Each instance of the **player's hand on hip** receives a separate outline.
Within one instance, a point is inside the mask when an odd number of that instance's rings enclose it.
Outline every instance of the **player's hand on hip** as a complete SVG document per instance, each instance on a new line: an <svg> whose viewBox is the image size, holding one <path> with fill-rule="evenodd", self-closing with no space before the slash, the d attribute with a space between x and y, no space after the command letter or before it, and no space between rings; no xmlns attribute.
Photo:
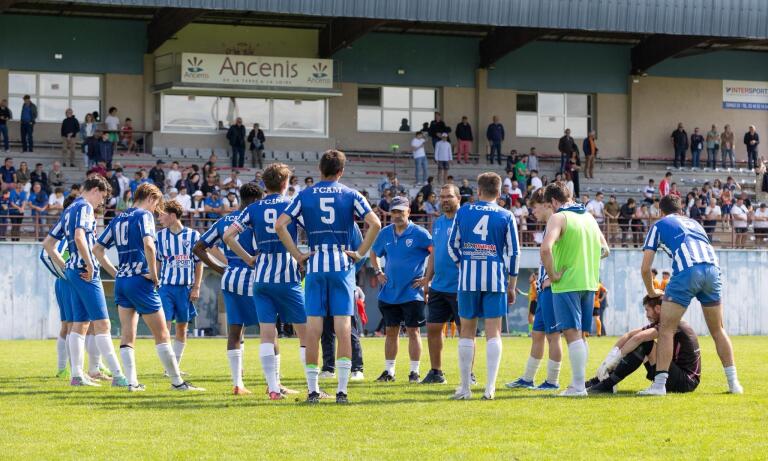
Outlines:
<svg viewBox="0 0 768 461"><path fill-rule="evenodd" d="M562 277L566 270L564 268L564 270L557 272L554 273L549 275L549 280L550 278L551 282L558 282Z"/></svg>
<svg viewBox="0 0 768 461"><path fill-rule="evenodd" d="M356 263L360 261L360 260L364 257L357 252L358 251L345 250L345 254L349 257Z"/></svg>
<svg viewBox="0 0 768 461"><path fill-rule="evenodd" d="M256 259L257 259L257 255L252 255L245 261L247 265L251 267L252 269L255 265Z"/></svg>
<svg viewBox="0 0 768 461"><path fill-rule="evenodd" d="M649 292L648 295L650 298L654 298L661 297L664 295L664 291L660 289L654 289L654 291L653 292Z"/></svg>
<svg viewBox="0 0 768 461"><path fill-rule="evenodd" d="M386 275L383 272L379 274L376 277L378 281L381 285L385 285L388 281L388 279Z"/></svg>
<svg viewBox="0 0 768 461"><path fill-rule="evenodd" d="M510 289L511 287L507 289L508 299L508 304L513 304L517 301L516 300L517 293L515 289Z"/></svg>
<svg viewBox="0 0 768 461"><path fill-rule="evenodd" d="M200 299L200 288L198 287L192 287L189 298L190 301L195 302Z"/></svg>
<svg viewBox="0 0 768 461"><path fill-rule="evenodd" d="M420 277L415 279L412 284L412 288L421 288L425 289L427 288L429 284L428 280L424 277Z"/></svg>
<svg viewBox="0 0 768 461"><path fill-rule="evenodd" d="M301 253L299 257L295 259L300 267L304 267L307 261L314 253L315 252L310 252L306 253Z"/></svg>
<svg viewBox="0 0 768 461"><path fill-rule="evenodd" d="M93 280L95 270L93 266L89 265L85 267L85 271L80 274L81 279L82 279L87 282L89 282Z"/></svg>

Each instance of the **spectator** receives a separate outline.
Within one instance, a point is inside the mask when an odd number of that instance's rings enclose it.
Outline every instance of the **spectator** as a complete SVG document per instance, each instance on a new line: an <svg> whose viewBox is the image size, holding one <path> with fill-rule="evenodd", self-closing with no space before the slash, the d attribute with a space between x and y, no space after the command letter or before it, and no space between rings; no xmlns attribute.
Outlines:
<svg viewBox="0 0 768 461"><path fill-rule="evenodd" d="M665 175L664 179L660 182L659 189L659 194L661 198L662 198L670 193L672 180L672 173L668 171Z"/></svg>
<svg viewBox="0 0 768 461"><path fill-rule="evenodd" d="M425 138L429 135L429 124L428 122L424 122L420 131L424 134Z"/></svg>
<svg viewBox="0 0 768 461"><path fill-rule="evenodd" d="M730 212L734 230L736 234L734 244L736 248L744 248L748 227L748 220L749 212L747 207L745 206L743 198L739 197L736 201L735 205L732 206Z"/></svg>
<svg viewBox="0 0 768 461"><path fill-rule="evenodd" d="M29 95L24 95L20 118L20 127L22 147L22 152L33 152L33 132L38 114L37 106L31 102L31 99Z"/></svg>
<svg viewBox="0 0 768 461"><path fill-rule="evenodd" d="M32 183L39 182L43 190L47 193L50 191L49 186L48 178L47 174L43 170L43 163L36 163L35 168L30 175L30 179Z"/></svg>
<svg viewBox="0 0 768 461"><path fill-rule="evenodd" d="M424 144L425 146L426 141L422 132L417 132L411 142L411 149L415 165L415 183L417 187L421 185L427 180L427 159Z"/></svg>
<svg viewBox="0 0 768 461"><path fill-rule="evenodd" d="M734 157L734 147L735 149L734 140L734 134L731 130L730 125L726 124L724 127L724 131L721 135L721 140L720 138L721 146L721 153L722 161L721 165L724 170L726 167L726 159L730 159L730 168L735 168Z"/></svg>
<svg viewBox="0 0 768 461"><path fill-rule="evenodd" d="M385 189L382 194L382 196L378 204L378 208L381 218L382 222L387 221L389 215L390 207L393 197L393 193L391 189Z"/></svg>
<svg viewBox="0 0 768 461"><path fill-rule="evenodd" d="M130 188L131 196L132 197L136 190L139 186L140 185L145 182L143 176L143 170L139 170L134 173L134 179L130 181L129 188Z"/></svg>
<svg viewBox="0 0 768 461"><path fill-rule="evenodd" d="M768 207L765 203L761 203L758 209L754 211L753 218L753 224L755 236L755 241L757 245L764 245L768 236Z"/></svg>
<svg viewBox="0 0 768 461"><path fill-rule="evenodd" d="M258 123L255 123L251 131L249 132L247 140L249 145L252 156L252 168L258 166L259 169L263 169L263 153L265 146L266 138Z"/></svg>
<svg viewBox="0 0 768 461"><path fill-rule="evenodd" d="M123 125L120 130L120 145L125 148L127 153L134 153L138 156L137 148L137 144L134 138L132 123L132 118L126 118Z"/></svg>
<svg viewBox="0 0 768 461"><path fill-rule="evenodd" d="M7 122L12 119L12 112L7 105L7 99L0 99L0 136L3 140L3 151L8 154L9 150L9 139L7 126Z"/></svg>
<svg viewBox="0 0 768 461"><path fill-rule="evenodd" d="M757 159L759 140L759 136L754 125L750 125L748 132L744 136L744 144L746 145L747 153L747 170L754 171L757 167Z"/></svg>
<svg viewBox="0 0 768 461"><path fill-rule="evenodd" d="M6 241L5 236L7 232L7 228L8 218L10 212L11 206L11 202L10 197L11 189L5 188L0 193L0 241Z"/></svg>
<svg viewBox="0 0 768 461"><path fill-rule="evenodd" d="M118 197L121 197L126 191L130 191L130 180L125 176L121 167L115 168L115 177L117 180L119 186Z"/></svg>
<svg viewBox="0 0 768 461"><path fill-rule="evenodd" d="M396 196L401 195L405 193L405 188L399 183L399 179L395 176L393 176L391 182L391 184L389 188L392 194L393 199Z"/></svg>
<svg viewBox="0 0 768 461"><path fill-rule="evenodd" d="M234 189L238 194L240 188L243 184L239 177L240 172L236 170L232 170L229 177L225 179L222 187L225 189Z"/></svg>
<svg viewBox="0 0 768 461"><path fill-rule="evenodd" d="M191 215L193 228L194 227L198 229L208 228L202 219L204 217L205 205L204 195L201 190L196 190L192 195Z"/></svg>
<svg viewBox="0 0 768 461"><path fill-rule="evenodd" d="M431 229L431 224L433 220L441 215L439 203L437 203L437 198L434 192L429 195L427 200L424 204L425 214L426 212L428 225Z"/></svg>
<svg viewBox="0 0 768 461"><path fill-rule="evenodd" d="M182 175L179 165L178 161L173 161L167 173L165 173L166 177L165 182L166 186L170 187L174 187L178 189L178 184L181 179Z"/></svg>
<svg viewBox="0 0 768 461"><path fill-rule="evenodd" d="M23 187L25 192L28 194L31 187L31 173L28 167L28 162L22 161L19 168L16 172L16 183L21 184Z"/></svg>
<svg viewBox="0 0 768 461"><path fill-rule="evenodd" d="M720 141L721 137L719 133L715 124L713 124L710 131L707 132L706 136L707 158L707 167L713 169L716 167L717 159L717 154L720 147Z"/></svg>
<svg viewBox="0 0 768 461"><path fill-rule="evenodd" d="M689 209L689 217L693 220L698 222L703 225L704 217L704 213L702 210L705 208L700 198L695 198L693 205Z"/></svg>
<svg viewBox="0 0 768 461"><path fill-rule="evenodd" d="M523 195L523 193L519 186L519 182L517 180L513 180L510 187L508 192L512 201L517 200L518 200L522 201Z"/></svg>
<svg viewBox="0 0 768 461"><path fill-rule="evenodd" d="M115 170L109 169L111 170L107 170L106 178L110 185L111 189L111 195L115 200L120 197L120 183L119 179L116 174Z"/></svg>
<svg viewBox="0 0 768 461"><path fill-rule="evenodd" d="M84 121L80 126L80 134L84 156L84 166L89 167L95 165L98 159L98 145L97 126L94 117L90 112L85 117ZM70 167L74 167L74 162L70 162Z"/></svg>
<svg viewBox="0 0 768 461"><path fill-rule="evenodd" d="M670 188L669 195L673 195L678 197L682 196L681 195L678 189L677 184L677 183L672 182Z"/></svg>
<svg viewBox="0 0 768 461"><path fill-rule="evenodd" d="M299 193L302 189L301 185L299 185L298 178L297 176L293 175L292 175L289 180L289 187L293 187L295 192L295 193Z"/></svg>
<svg viewBox="0 0 768 461"><path fill-rule="evenodd" d="M762 157L757 171L756 190L756 200L759 202L764 203L768 202L768 166L765 161Z"/></svg>
<svg viewBox="0 0 768 461"><path fill-rule="evenodd" d="M726 230L730 230L731 214L731 209L733 206L733 193L731 189L724 187L721 196L721 201L722 207L721 207L723 219L723 226Z"/></svg>
<svg viewBox="0 0 768 461"><path fill-rule="evenodd" d="M97 146L97 155L95 159L97 164L103 162L109 168L111 168L112 161L113 157L114 147L115 142L112 142L110 134L106 132L103 132Z"/></svg>
<svg viewBox="0 0 768 461"><path fill-rule="evenodd" d="M206 177L211 173L215 172L216 170L216 166L217 158L216 154L212 153L209 157L209 161L205 163L203 167L203 173L201 177Z"/></svg>
<svg viewBox="0 0 768 461"><path fill-rule="evenodd" d="M671 137L674 150L674 168L680 168L685 166L685 158L687 150L689 146L688 141L688 136L685 130L682 123L678 123L678 126L676 130L672 132Z"/></svg>
<svg viewBox="0 0 768 461"><path fill-rule="evenodd" d="M720 180L719 179L715 179L712 186L711 193L713 198L717 201L719 201L722 193L722 184Z"/></svg>
<svg viewBox="0 0 768 461"><path fill-rule="evenodd" d="M649 204L653 203L653 201L655 193L655 182L653 179L649 179L648 185L645 188L643 192L644 200L645 203Z"/></svg>
<svg viewBox="0 0 768 461"><path fill-rule="evenodd" d="M36 226L41 226L45 224L45 217L47 214L48 204L49 198L47 193L43 190L42 185L38 182L34 182L28 201L31 214L35 219L34 219ZM47 232L45 228L37 227L36 232L38 236Z"/></svg>
<svg viewBox="0 0 768 461"><path fill-rule="evenodd" d="M700 156L702 150L704 146L704 138L699 132L699 128L695 126L694 132L691 136L690 145L692 156L692 168L699 168Z"/></svg>
<svg viewBox="0 0 768 461"><path fill-rule="evenodd" d="M165 189L165 181L166 177L164 169L164 165L165 163L162 159L158 159L155 166L149 171L149 178L153 184L159 188L162 193Z"/></svg>
<svg viewBox="0 0 768 461"><path fill-rule="evenodd" d="M209 174L202 186L201 190L208 198L214 192L218 193L220 189L219 182L218 178L214 174Z"/></svg>
<svg viewBox="0 0 768 461"><path fill-rule="evenodd" d="M713 242L713 235L716 228L717 222L721 220L722 213L721 209L714 200L705 208L703 226L709 238L710 242Z"/></svg>
<svg viewBox="0 0 768 461"><path fill-rule="evenodd" d="M529 192L532 193L544 186L542 179L538 177L538 169L531 169L530 182ZM529 166L530 168L530 163Z"/></svg>
<svg viewBox="0 0 768 461"><path fill-rule="evenodd" d="M439 183L444 184L447 180L448 173L452 159L452 148L450 143L448 140L448 133L441 133L441 139L435 146L435 158L438 168L438 179Z"/></svg>
<svg viewBox="0 0 768 461"><path fill-rule="evenodd" d="M632 223L636 210L635 200L632 198L628 198L627 202L620 208L618 221L621 232L621 238L622 248L627 246L625 242L629 241L633 241L633 236L631 235L632 229Z"/></svg>
<svg viewBox="0 0 768 461"><path fill-rule="evenodd" d="M469 159L472 149L473 137L471 125L468 122L468 116L462 116L461 122L456 126L457 150L457 163L461 164L463 158L465 163L469 163Z"/></svg>
<svg viewBox="0 0 768 461"><path fill-rule="evenodd" d="M512 186L512 182L515 181L514 171L514 167L506 172L506 177L503 179L502 186L508 186L511 191Z"/></svg>
<svg viewBox="0 0 768 461"><path fill-rule="evenodd" d="M505 172L509 173L510 172L514 172L514 167L518 160L518 153L515 149L511 149L509 153L506 158L506 161Z"/></svg>
<svg viewBox="0 0 768 461"><path fill-rule="evenodd" d="M520 156L515 164L514 169L515 176L519 185L527 189L526 185L527 181L528 174L527 165L527 157L523 156Z"/></svg>
<svg viewBox="0 0 768 461"><path fill-rule="evenodd" d="M586 208L586 207L590 201L589 195L587 194L581 196L581 201L579 202L575 200L576 203L579 203Z"/></svg>
<svg viewBox="0 0 768 461"><path fill-rule="evenodd" d="M129 189L124 192L119 198L116 205L116 211L121 212L126 210L132 207L133 203L131 190Z"/></svg>
<svg viewBox="0 0 768 461"><path fill-rule="evenodd" d="M23 184L20 182L15 182L15 189L11 189L9 199L10 199L9 216L12 227L11 229L12 241L18 241L21 229L21 226L27 202L27 193L23 189Z"/></svg>
<svg viewBox="0 0 768 461"><path fill-rule="evenodd" d="M463 205L468 202L472 198L473 194L473 190L470 186L469 182L466 178L462 180L462 185L459 189L460 195L460 205Z"/></svg>
<svg viewBox="0 0 768 461"><path fill-rule="evenodd" d="M107 174L107 169L106 164L103 160L99 160L98 164L87 171L86 176L90 177L95 174L99 175L106 178Z"/></svg>
<svg viewBox="0 0 768 461"><path fill-rule="evenodd" d="M580 194L580 189L579 172L581 169L578 158L578 152L572 152L570 160L566 164L567 171L570 175L570 179L573 183L572 188L573 197L578 197Z"/></svg>
<svg viewBox="0 0 768 461"><path fill-rule="evenodd" d="M379 182L378 187L379 194L382 194L385 189L389 189L391 187L391 183L393 176L394 178L394 173L392 172L386 172L386 174L381 177Z"/></svg>
<svg viewBox="0 0 768 461"><path fill-rule="evenodd" d="M569 190L571 197L575 197L578 195L574 193L574 183L571 177L571 173L567 171L561 181L565 184L566 188Z"/></svg>
<svg viewBox="0 0 768 461"><path fill-rule="evenodd" d="M104 122L106 126L107 136L107 140L112 143L112 151L114 151L116 147L118 140L120 129L120 121L118 117L118 109L114 106L109 108L108 112L108 116L105 118ZM109 166L111 163L111 159L107 163ZM94 121L96 118L94 115Z"/></svg>
<svg viewBox="0 0 768 461"><path fill-rule="evenodd" d="M246 137L245 128L242 123L242 118L237 117L235 123L229 127L226 137L232 149L232 168L243 168L244 164L244 157Z"/></svg>
<svg viewBox="0 0 768 461"><path fill-rule="evenodd" d="M434 178L433 176L429 176L425 185L421 188L419 192L422 193L425 198L430 196L429 195L433 192L433 186Z"/></svg>
<svg viewBox="0 0 768 461"><path fill-rule="evenodd" d="M731 191L734 197L737 196L741 195L741 186L737 183L736 182L734 178L730 176L728 176L726 180L726 184L722 187Z"/></svg>
<svg viewBox="0 0 768 461"><path fill-rule="evenodd" d="M207 220L218 220L225 211L223 201L218 190L216 189L212 189L209 196L204 200L204 208Z"/></svg>
<svg viewBox="0 0 768 461"><path fill-rule="evenodd" d="M236 192L232 190L229 190L226 196L223 200L223 213L229 213L238 209L239 209L239 201Z"/></svg>
<svg viewBox="0 0 768 461"><path fill-rule="evenodd" d="M635 248L642 246L645 235L649 225L650 217L647 204L643 204L638 209L637 206L632 222L633 244Z"/></svg>
<svg viewBox="0 0 768 461"><path fill-rule="evenodd" d="M498 205L505 209L510 210L512 206L512 198L510 194L510 186L506 185L502 185L502 191L497 202Z"/></svg>
<svg viewBox="0 0 768 461"><path fill-rule="evenodd" d="M52 216L56 216L60 215L63 210L63 206L65 198L64 193L64 189L61 187L56 187L53 193L49 196L47 213Z"/></svg>
<svg viewBox="0 0 768 461"><path fill-rule="evenodd" d="M516 218L517 224L521 235L525 236L527 229L527 218L529 214L527 207L518 199L513 199L510 210Z"/></svg>
<svg viewBox="0 0 768 461"><path fill-rule="evenodd" d="M535 147L531 147L528 155L528 159L527 162L529 170L533 171L534 170L539 170L539 159L538 159Z"/></svg>
<svg viewBox="0 0 768 461"><path fill-rule="evenodd" d="M401 120L401 124L398 130L398 131L403 132L407 132L411 131L409 123L407 118L402 118Z"/></svg>
<svg viewBox="0 0 768 461"><path fill-rule="evenodd" d="M586 211L590 213L593 216L602 230L604 228L605 216L604 212L605 208L605 204L603 203L604 195L602 192L597 192L594 199L590 201L586 206Z"/></svg>
<svg viewBox="0 0 768 461"><path fill-rule="evenodd" d="M429 123L428 132L433 144L433 147L436 151L437 147L437 144L441 139L443 133L447 134L451 131L442 119L440 112L434 112L434 120Z"/></svg>
<svg viewBox="0 0 768 461"><path fill-rule="evenodd" d="M422 192L418 192L415 198L411 203L410 207L411 213L411 219L416 223L423 226L426 224L426 219L424 205L424 196Z"/></svg>
<svg viewBox="0 0 768 461"><path fill-rule="evenodd" d="M652 203L649 208L649 214L653 222L661 218L661 213L659 203L660 205L660 201L658 197L655 197Z"/></svg>
<svg viewBox="0 0 768 461"><path fill-rule="evenodd" d="M487 160L489 164L493 164L494 153L496 154L496 158L498 165L501 165L501 154L502 144L505 138L505 133L503 125L499 121L498 116L494 115L492 118L492 122L487 128L486 133L486 137L490 145Z"/></svg>
<svg viewBox="0 0 768 461"><path fill-rule="evenodd" d="M16 171L15 167L13 165L13 159L9 157L6 157L3 166L0 166L0 181L3 190L10 188L17 182Z"/></svg>
<svg viewBox="0 0 768 461"><path fill-rule="evenodd" d="M192 204L192 197L189 195L186 187L182 186L180 189L172 188L171 191L178 190L178 194L176 197L176 199L182 207L183 212L185 216L190 212Z"/></svg>
<svg viewBox="0 0 768 461"><path fill-rule="evenodd" d="M595 131L590 131L587 138L584 139L582 151L583 150L585 157L585 178L593 178L594 162L598 152L598 149L596 145L595 135Z"/></svg>
<svg viewBox="0 0 768 461"><path fill-rule="evenodd" d="M559 171L562 172L566 171L566 163L572 158L573 154L577 151L576 144L574 140L571 136L571 130L567 128L565 131L563 136L559 139L558 145L558 149L561 155L560 166Z"/></svg>

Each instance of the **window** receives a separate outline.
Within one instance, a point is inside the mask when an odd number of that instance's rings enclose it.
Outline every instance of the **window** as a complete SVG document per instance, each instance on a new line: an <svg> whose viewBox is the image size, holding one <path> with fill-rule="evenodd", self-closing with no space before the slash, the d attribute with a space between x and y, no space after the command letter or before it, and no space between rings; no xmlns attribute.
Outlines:
<svg viewBox="0 0 768 461"><path fill-rule="evenodd" d="M32 102L38 106L38 121L45 122L59 122L64 119L66 109L71 108L78 119L82 121L87 113L101 110L101 77L97 75L80 75L70 74L10 72L9 77L9 106L16 121L20 118L24 95L30 95Z"/></svg>
<svg viewBox="0 0 768 461"><path fill-rule="evenodd" d="M299 100L223 97L163 94L161 104L162 132L203 133L210 134L229 127L239 116L248 130L255 123L259 123L261 129L274 136L309 136L322 137L327 136L327 100Z"/></svg>
<svg viewBox="0 0 768 461"><path fill-rule="evenodd" d="M398 132L403 119L407 119L411 132L419 129L424 122L430 122L434 117L434 113L437 109L437 90L428 88L386 87L358 87L357 131L371 131Z"/></svg>
<svg viewBox="0 0 768 461"><path fill-rule="evenodd" d="M518 93L516 99L516 136L524 137L558 138L562 136L565 129L570 127L573 138L586 137L589 131L593 129L593 96L588 94L540 93Z"/></svg>

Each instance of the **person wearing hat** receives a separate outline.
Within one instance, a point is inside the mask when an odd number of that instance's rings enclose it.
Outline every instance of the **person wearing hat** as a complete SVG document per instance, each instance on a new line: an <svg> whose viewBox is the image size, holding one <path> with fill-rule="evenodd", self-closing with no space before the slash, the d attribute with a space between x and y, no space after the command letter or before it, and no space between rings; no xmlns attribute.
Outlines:
<svg viewBox="0 0 768 461"><path fill-rule="evenodd" d="M452 160L452 147L448 139L448 133L440 133L440 139L435 146L435 157L438 167L438 180L440 184L446 183L450 163Z"/></svg>
<svg viewBox="0 0 768 461"><path fill-rule="evenodd" d="M165 187L165 175L164 166L165 162L161 159L156 161L156 166L151 169L149 173L149 178L155 186L159 188L162 193Z"/></svg>
<svg viewBox="0 0 768 461"><path fill-rule="evenodd" d="M204 216L205 206L205 201L203 191L197 190L191 195L190 214L193 219L193 227L199 229L202 227L207 227L202 220Z"/></svg>
<svg viewBox="0 0 768 461"><path fill-rule="evenodd" d="M408 379L410 383L418 383L421 348L420 327L426 323L423 282L427 258L432 253L432 238L428 231L410 221L410 204L408 198L397 196L391 201L390 212L392 223L381 230L371 249L371 262L380 286L378 298L380 308L386 328L385 353L385 369L376 381L381 382L395 381L395 362L398 350L400 324L404 322L409 340L410 371ZM384 268L382 271L378 257L384 259Z"/></svg>

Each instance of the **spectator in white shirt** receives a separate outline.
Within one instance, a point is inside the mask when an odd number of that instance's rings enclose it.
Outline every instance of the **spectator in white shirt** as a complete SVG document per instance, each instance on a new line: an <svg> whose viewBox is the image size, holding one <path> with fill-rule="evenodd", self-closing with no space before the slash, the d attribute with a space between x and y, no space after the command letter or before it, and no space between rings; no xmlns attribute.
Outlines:
<svg viewBox="0 0 768 461"><path fill-rule="evenodd" d="M537 156L535 147L531 147L531 148L528 155L527 162L527 166L529 171L533 172L533 170L538 170L539 166L539 161Z"/></svg>
<svg viewBox="0 0 768 461"><path fill-rule="evenodd" d="M181 170L180 170L178 161L173 161L168 172L167 170L166 177L166 183L167 187L172 188L177 188L179 187L178 183L182 176Z"/></svg>
<svg viewBox="0 0 768 461"><path fill-rule="evenodd" d="M717 222L721 220L722 213L720 205L719 207L713 199L705 208L703 226L711 242L713 241L713 235L717 225Z"/></svg>
<svg viewBox="0 0 768 461"><path fill-rule="evenodd" d="M239 191L240 187L242 186L242 182L239 178L239 170L233 169L229 177L224 180L223 187L225 189L234 189Z"/></svg>
<svg viewBox="0 0 768 461"><path fill-rule="evenodd" d="M438 181L442 184L446 183L450 164L453 158L452 146L448 140L448 133L440 133L440 141L437 142L435 146L435 157L438 167Z"/></svg>
<svg viewBox="0 0 768 461"><path fill-rule="evenodd" d="M654 179L649 179L648 185L645 188L643 192L644 202L650 205L653 203L654 196L656 191Z"/></svg>
<svg viewBox="0 0 768 461"><path fill-rule="evenodd" d="M125 192L130 190L130 184L131 180L123 174L123 168L119 167L115 169L115 175L118 181L120 188L120 192L119 197L123 197L125 194Z"/></svg>
<svg viewBox="0 0 768 461"><path fill-rule="evenodd" d="M502 190L504 186L507 186L511 191L512 189L512 183L515 179L514 171L513 169L506 171L507 175L503 180L502 186Z"/></svg>
<svg viewBox="0 0 768 461"><path fill-rule="evenodd" d="M415 177L416 187L425 184L427 179L427 163L426 154L424 146L426 142L423 132L417 132L411 142L411 150L415 164Z"/></svg>
<svg viewBox="0 0 768 461"><path fill-rule="evenodd" d="M63 194L64 190L61 186L54 189L54 193L50 195L48 203L48 210L47 208L48 215L56 215L60 214L63 209L63 204L65 198Z"/></svg>
<svg viewBox="0 0 768 461"><path fill-rule="evenodd" d="M298 176L292 175L289 181L289 187L293 187L295 195L301 192L302 188L299 184Z"/></svg>
<svg viewBox="0 0 768 461"><path fill-rule="evenodd" d="M753 224L756 244L763 245L768 237L768 206L764 203L762 203L757 210L754 211L753 218Z"/></svg>
<svg viewBox="0 0 768 461"><path fill-rule="evenodd" d="M739 197L736 202L732 207L730 211L734 229L736 234L735 239L735 248L744 248L745 245L746 235L748 228L748 222L749 210L744 204L743 198Z"/></svg>
<svg viewBox="0 0 768 461"><path fill-rule="evenodd" d="M593 200L589 201L586 207L586 211L590 213L594 217L598 224L602 227L604 220L604 209L605 205L603 201L605 195L601 192L598 192Z"/></svg>
<svg viewBox="0 0 768 461"><path fill-rule="evenodd" d="M118 141L120 126L120 121L117 115L119 110L115 107L110 107L108 111L108 116L104 120L108 133L109 139L113 144L113 150L115 150L114 145Z"/></svg>
<svg viewBox="0 0 768 461"><path fill-rule="evenodd" d="M523 201L522 200L523 196L523 192L520 188L517 180L513 180L511 184L511 186L509 190L509 194L512 201L517 200Z"/></svg>
<svg viewBox="0 0 768 461"><path fill-rule="evenodd" d="M527 224L528 210L526 206L518 199L512 199L512 204L511 211L517 220L518 228L521 231L527 231Z"/></svg>
<svg viewBox="0 0 768 461"><path fill-rule="evenodd" d="M544 186L543 185L542 179L538 177L538 169L530 169L530 192L532 193Z"/></svg>
<svg viewBox="0 0 768 461"><path fill-rule="evenodd" d="M192 202L192 198L188 193L186 186L182 185L180 189L178 189L179 192L176 198L176 200L181 204L184 215L188 214L191 209Z"/></svg>

